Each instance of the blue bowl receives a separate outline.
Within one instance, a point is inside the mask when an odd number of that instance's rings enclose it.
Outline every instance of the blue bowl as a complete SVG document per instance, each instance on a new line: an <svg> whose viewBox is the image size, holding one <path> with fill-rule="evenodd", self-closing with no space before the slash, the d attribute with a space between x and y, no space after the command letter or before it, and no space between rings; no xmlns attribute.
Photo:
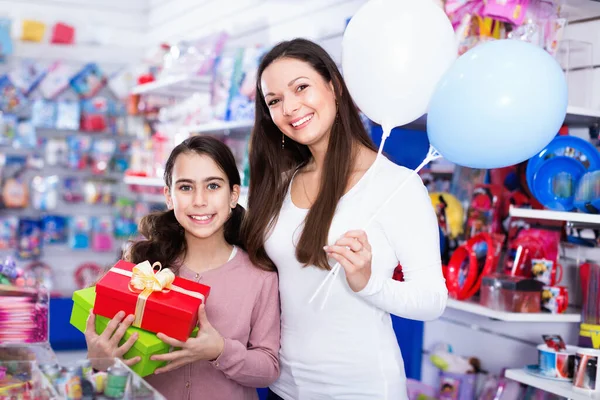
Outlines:
<svg viewBox="0 0 600 400"><path fill-rule="evenodd" d="M533 185L532 192L539 202L547 208L558 211L570 211L574 209L574 201L577 187L580 179L586 171L586 167L581 162L574 158L566 156L557 156L543 162L538 167L533 179Z"/></svg>
<svg viewBox="0 0 600 400"><path fill-rule="evenodd" d="M600 170L588 171L582 176L579 182L575 196L574 205L577 209L583 212L596 214L600 213Z"/></svg>
<svg viewBox="0 0 600 400"><path fill-rule="evenodd" d="M583 139L573 136L557 136L541 151L528 161L526 171L526 178L528 186L532 193L534 192L533 185L533 179L539 167L545 162L553 157L562 156L568 157L578 161L588 171L600 169L600 152L589 142Z"/></svg>

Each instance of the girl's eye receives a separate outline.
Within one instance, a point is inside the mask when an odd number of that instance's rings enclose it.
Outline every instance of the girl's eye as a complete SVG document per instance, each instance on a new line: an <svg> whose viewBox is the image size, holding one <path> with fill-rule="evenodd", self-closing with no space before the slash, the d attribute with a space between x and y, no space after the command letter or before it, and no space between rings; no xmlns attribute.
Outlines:
<svg viewBox="0 0 600 400"><path fill-rule="evenodd" d="M268 105L269 107L274 106L279 101L278 99L274 99L270 101L269 100Z"/></svg>
<svg viewBox="0 0 600 400"><path fill-rule="evenodd" d="M179 190L184 191L191 191L192 189L193 188L189 185L181 185L179 188Z"/></svg>
<svg viewBox="0 0 600 400"><path fill-rule="evenodd" d="M296 90L298 91L296 92L299 92L307 88L309 86L306 84L302 84L298 86Z"/></svg>
<svg viewBox="0 0 600 400"><path fill-rule="evenodd" d="M221 186L216 183L211 183L208 185L208 189L211 190L217 190L219 188L221 188L219 187Z"/></svg>

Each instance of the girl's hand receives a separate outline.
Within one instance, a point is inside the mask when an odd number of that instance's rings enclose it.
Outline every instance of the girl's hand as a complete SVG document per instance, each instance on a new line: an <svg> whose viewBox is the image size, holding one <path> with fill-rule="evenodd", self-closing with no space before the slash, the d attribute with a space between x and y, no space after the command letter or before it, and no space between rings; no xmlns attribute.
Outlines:
<svg viewBox="0 0 600 400"><path fill-rule="evenodd" d="M361 230L349 231L332 246L325 246L324 249L328 255L334 258L344 268L347 281L350 287L354 292L358 292L365 288L371 276L371 265L372 257L371 248L366 233Z"/></svg>
<svg viewBox="0 0 600 400"><path fill-rule="evenodd" d="M207 318L204 304L202 304L198 310L199 330L196 338L189 338L184 342L171 338L161 333L157 333L157 337L164 342L172 346L181 349L169 353L152 356L150 360L159 361L165 361L170 362L164 367L160 368L155 371L156 374L171 371L187 364L202 360L207 360L212 361L218 358L224 350L224 339L214 327L210 323Z"/></svg>
<svg viewBox="0 0 600 400"><path fill-rule="evenodd" d="M137 333L132 334L123 345L119 346L119 344L125 334L126 330L130 327L134 319L134 315L130 315L123 320L125 314L122 310L109 322L105 330L99 336L96 332L95 327L95 315L90 312L86 325L85 336L88 352L88 358L93 360L91 361L95 369L104 369L112 364L111 359L116 357L120 358L131 349L138 337ZM126 365L131 366L140 361L141 357L135 357L123 361ZM106 359L107 366L99 360L95 361L94 359Z"/></svg>

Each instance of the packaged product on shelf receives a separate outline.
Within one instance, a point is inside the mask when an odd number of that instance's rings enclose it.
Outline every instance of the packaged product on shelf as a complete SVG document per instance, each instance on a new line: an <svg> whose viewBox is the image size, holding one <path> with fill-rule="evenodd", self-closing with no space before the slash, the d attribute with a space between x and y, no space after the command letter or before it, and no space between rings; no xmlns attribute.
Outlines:
<svg viewBox="0 0 600 400"><path fill-rule="evenodd" d="M23 19L20 24L21 30L20 39L24 41L42 42L45 34L46 28L46 24L40 21L29 19Z"/></svg>
<svg viewBox="0 0 600 400"><path fill-rule="evenodd" d="M30 121L19 121L16 127L15 136L12 144L14 148L19 149L36 149L38 145L37 136L35 128Z"/></svg>
<svg viewBox="0 0 600 400"><path fill-rule="evenodd" d="M120 360L106 358L108 359L83 359L68 365L60 366L53 363L40 365L41 369L58 394L69 399L75 398L80 399L128 399L165 400L160 394ZM94 370L93 366L104 365L101 371Z"/></svg>
<svg viewBox="0 0 600 400"><path fill-rule="evenodd" d="M84 66L81 71L74 76L70 81L70 85L74 91L84 98L90 98L94 96L103 88L106 83L106 78L99 67L94 63L89 63Z"/></svg>
<svg viewBox="0 0 600 400"><path fill-rule="evenodd" d="M166 363L150 360L151 355L162 354L166 353L170 351L170 346L159 339L156 334L145 330L134 327L130 327L126 332L120 344L123 344L132 334L136 333L138 337L133 346L122 358L127 359L139 356L142 360L131 367L134 372L143 377L151 374L158 368ZM70 323L81 332L85 332L87 319L96 301L96 294L94 286L73 292L73 308L70 320ZM95 318L96 333L101 334L109 323L110 319L97 314ZM194 336L198 333L196 328L190 336Z"/></svg>
<svg viewBox="0 0 600 400"><path fill-rule="evenodd" d="M69 228L69 245L71 249L77 249L81 250L90 248L90 244L91 222L90 217L86 216L74 216L70 219Z"/></svg>
<svg viewBox="0 0 600 400"><path fill-rule="evenodd" d="M72 101L60 101L57 103L56 124L56 129L62 129L75 130L79 129L80 123L80 116L81 112L79 103Z"/></svg>
<svg viewBox="0 0 600 400"><path fill-rule="evenodd" d="M0 250L5 250L17 247L16 246L17 235L18 219L16 216L7 216L5 217L0 217Z"/></svg>
<svg viewBox="0 0 600 400"><path fill-rule="evenodd" d="M41 220L36 218L21 218L19 221L17 236L18 235L16 252L18 257L25 260L40 257L42 252L43 238L43 234Z"/></svg>
<svg viewBox="0 0 600 400"><path fill-rule="evenodd" d="M134 216L134 209L136 204L133 200L123 197L119 197L116 202L114 225L114 233L117 238L129 238L137 233L137 225Z"/></svg>
<svg viewBox="0 0 600 400"><path fill-rule="evenodd" d="M34 127L41 128L46 128L50 129L55 128L56 124L57 106L54 102L43 99L37 99L33 102L32 111L32 117L31 121Z"/></svg>
<svg viewBox="0 0 600 400"><path fill-rule="evenodd" d="M59 180L58 176L54 175L52 176L35 176L31 182L31 204L34 209L42 211L47 211L56 209L58 202L59 193L58 192Z"/></svg>
<svg viewBox="0 0 600 400"><path fill-rule="evenodd" d="M12 28L11 27L12 23L11 19L7 18L0 18L0 57L5 57L11 55L13 52L13 47L11 33Z"/></svg>
<svg viewBox="0 0 600 400"><path fill-rule="evenodd" d="M66 166L67 162L66 158L68 149L67 142L64 138L49 138L46 142L44 147L45 149L45 161L48 166Z"/></svg>
<svg viewBox="0 0 600 400"><path fill-rule="evenodd" d="M69 86L70 80L74 72L71 66L62 62L55 62L50 66L46 75L39 85L40 91L45 98L50 99L54 98L66 90Z"/></svg>
<svg viewBox="0 0 600 400"><path fill-rule="evenodd" d="M37 260L30 263L24 268L25 273L28 281L30 280L33 285L43 286L45 288L51 293L54 287L53 276L52 270L49 265L41 261Z"/></svg>
<svg viewBox="0 0 600 400"><path fill-rule="evenodd" d="M137 264L119 260L95 286L97 297L94 306L94 313L111 319L120 311L135 315L134 326L156 333L161 332L176 339L185 341L190 335L198 321L198 309L206 300L210 292L210 287L188 280L177 277L168 268L162 269L155 273L154 268L161 263L152 265L147 261Z"/></svg>
<svg viewBox="0 0 600 400"><path fill-rule="evenodd" d="M26 399L47 400L60 398L52 385L41 371L35 360L12 360L5 357L0 357L0 398L5 399Z"/></svg>
<svg viewBox="0 0 600 400"><path fill-rule="evenodd" d="M52 34L50 40L51 43L60 44L73 44L75 37L75 28L69 25L62 22L58 22L53 25L52 30Z"/></svg>
<svg viewBox="0 0 600 400"><path fill-rule="evenodd" d="M80 170L85 169L88 165L89 152L91 148L92 144L92 140L88 137L74 136L69 136L67 139L68 150L67 161L68 167L75 170Z"/></svg>
<svg viewBox="0 0 600 400"><path fill-rule="evenodd" d="M90 158L92 173L95 174L104 174L109 172L111 160L116 150L117 145L114 139L97 139L93 141Z"/></svg>
<svg viewBox="0 0 600 400"><path fill-rule="evenodd" d="M23 175L27 167L27 158L22 156L6 156L3 160L1 180L2 180L0 203L2 208L27 208L29 199L29 191L28 184Z"/></svg>
<svg viewBox="0 0 600 400"><path fill-rule="evenodd" d="M16 135L16 131L18 120L16 116L12 114L4 113L0 115L0 146L8 146L12 145L13 140Z"/></svg>
<svg viewBox="0 0 600 400"><path fill-rule="evenodd" d="M117 182L113 179L108 179L97 178L86 180L83 187L85 202L89 204L101 204L110 205L114 204L115 198L116 186Z"/></svg>
<svg viewBox="0 0 600 400"><path fill-rule="evenodd" d="M98 217L94 217L92 221L92 250L101 252L110 251L113 249L113 222L112 217L108 216L102 216Z"/></svg>
<svg viewBox="0 0 600 400"><path fill-rule="evenodd" d="M106 131L109 124L108 117L108 99L102 96L98 96L81 102L81 130L90 132Z"/></svg>
<svg viewBox="0 0 600 400"><path fill-rule="evenodd" d="M35 283L25 279L25 272L17 267L12 260L6 259L3 264L0 273L0 291L0 345L13 344L21 344L44 343L48 341L48 335L49 293L47 288L35 285ZM32 286L24 286L28 283L33 284Z"/></svg>
<svg viewBox="0 0 600 400"><path fill-rule="evenodd" d="M68 203L81 203L84 199L84 195L83 182L80 178L76 177L65 177L63 180L63 200Z"/></svg>
<svg viewBox="0 0 600 400"><path fill-rule="evenodd" d="M13 84L10 78L6 75L0 77L0 108L3 112L8 113L13 113L18 111L27 104L27 99L23 95L19 89Z"/></svg>
<svg viewBox="0 0 600 400"><path fill-rule="evenodd" d="M8 74L11 80L22 92L27 98L38 86L45 76L47 72L47 68L43 62L28 59L18 60L16 65Z"/></svg>

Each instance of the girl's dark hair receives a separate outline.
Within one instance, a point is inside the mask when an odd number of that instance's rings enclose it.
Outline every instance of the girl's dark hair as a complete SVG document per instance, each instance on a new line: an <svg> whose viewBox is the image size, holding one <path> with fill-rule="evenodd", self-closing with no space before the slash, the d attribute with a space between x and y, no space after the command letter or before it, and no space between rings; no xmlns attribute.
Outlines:
<svg viewBox="0 0 600 400"><path fill-rule="evenodd" d="M265 69L275 61L284 58L296 59L307 63L319 73L325 81L332 84L338 104L338 113L330 135L324 169L321 178L319 194L306 217L303 231L296 248L296 257L299 262L325 269L330 269L323 247L326 243L330 227L338 202L347 189L358 148L363 146L373 150L377 150L365 129L357 109L334 61L322 47L308 40L295 39L279 43L264 56L258 68L256 87L256 104L255 121L249 148L250 180L247 215L242 228L243 235L250 258L254 264L275 269L274 265L266 253L264 246L266 235L277 218L294 171L308 163L312 157L308 147L286 137L284 150L281 145L282 133L273 122L262 93L261 78Z"/></svg>
<svg viewBox="0 0 600 400"><path fill-rule="evenodd" d="M159 260L164 268L170 267L176 274L180 266L176 262L184 257L187 249L184 230L175 217L174 210L152 213L142 218L139 224L139 232L145 239L133 243L127 251L124 258L128 261L138 263L147 260L153 263ZM209 156L226 175L229 182L230 191L236 185L241 186L241 181L235 159L229 147L216 138L205 136L194 136L185 140L173 149L166 163L164 175L165 184L171 191L173 170L177 157L181 154L196 154ZM225 239L228 243L245 249L244 243L240 239L240 228L246 210L237 203L224 227L224 233Z"/></svg>

